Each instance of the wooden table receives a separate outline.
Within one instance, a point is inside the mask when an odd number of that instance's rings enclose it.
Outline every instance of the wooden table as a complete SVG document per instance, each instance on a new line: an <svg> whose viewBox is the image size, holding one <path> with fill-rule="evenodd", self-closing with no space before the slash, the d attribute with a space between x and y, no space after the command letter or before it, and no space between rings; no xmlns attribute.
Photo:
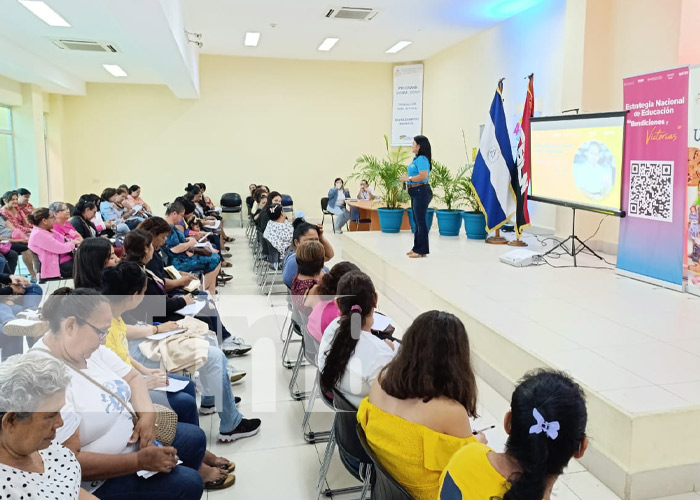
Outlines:
<svg viewBox="0 0 700 500"><path fill-rule="evenodd" d="M380 231L380 225L377 209L386 207L385 202L377 202L369 200L359 200L355 201L346 201L346 205L350 208L352 214L352 208L356 208L359 212L359 218L362 220L369 220L372 222L366 223L362 223L358 225L351 220L347 223L350 231ZM410 223L408 217L408 213L404 211L404 216L402 222L401 230L410 230ZM410 204L403 204L402 208L410 208Z"/></svg>

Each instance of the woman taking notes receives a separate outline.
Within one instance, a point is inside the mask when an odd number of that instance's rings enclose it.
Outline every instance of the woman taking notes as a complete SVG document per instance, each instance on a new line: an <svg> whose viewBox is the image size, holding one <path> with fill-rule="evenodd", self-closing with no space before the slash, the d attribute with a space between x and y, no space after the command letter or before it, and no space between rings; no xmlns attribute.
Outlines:
<svg viewBox="0 0 700 500"><path fill-rule="evenodd" d="M429 251L428 231L426 217L428 205L432 199L432 191L429 185L429 177L432 166L432 155L430 142L425 136L419 135L414 138L412 150L415 156L413 161L408 167L408 174L401 177L401 182L406 182L411 201L411 206L416 229L414 236L414 247L406 254L411 258L419 258L426 257Z"/></svg>

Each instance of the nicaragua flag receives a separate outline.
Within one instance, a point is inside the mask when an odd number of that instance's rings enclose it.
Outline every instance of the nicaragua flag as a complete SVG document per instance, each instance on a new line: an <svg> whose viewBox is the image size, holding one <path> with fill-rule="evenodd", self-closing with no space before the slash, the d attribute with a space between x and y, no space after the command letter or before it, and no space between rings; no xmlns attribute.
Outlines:
<svg viewBox="0 0 700 500"><path fill-rule="evenodd" d="M481 138L472 176L472 181L479 203L486 218L486 228L489 232L498 229L509 220L516 210L516 199L511 187L511 178L516 173L516 166L513 158L508 130L502 100L503 78L499 82L490 110L489 118L486 124Z"/></svg>

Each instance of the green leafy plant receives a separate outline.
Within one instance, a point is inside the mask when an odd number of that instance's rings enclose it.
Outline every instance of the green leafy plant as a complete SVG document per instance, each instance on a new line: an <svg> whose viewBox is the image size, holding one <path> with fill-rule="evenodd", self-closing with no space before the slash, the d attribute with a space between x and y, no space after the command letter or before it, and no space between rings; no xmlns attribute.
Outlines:
<svg viewBox="0 0 700 500"><path fill-rule="evenodd" d="M473 203L473 187L471 184L471 165L466 164L454 173L445 165L437 161L433 160L430 175L430 183L431 187L434 191L434 197L445 206L447 211L452 211L464 205Z"/></svg>
<svg viewBox="0 0 700 500"><path fill-rule="evenodd" d="M365 179L371 184L375 185L388 208L398 208L400 204L408 201L409 195L402 189L401 176L406 174L407 169L406 164L411 157L410 152L405 150L401 147L391 150L388 137L384 135L385 146L387 153L385 157L380 159L372 155L362 155L357 159L350 179Z"/></svg>
<svg viewBox="0 0 700 500"><path fill-rule="evenodd" d="M480 205L472 182L473 164L466 163L464 167L465 170L463 174L457 181L458 189L464 202L464 205L470 208L469 212L482 213L482 210Z"/></svg>

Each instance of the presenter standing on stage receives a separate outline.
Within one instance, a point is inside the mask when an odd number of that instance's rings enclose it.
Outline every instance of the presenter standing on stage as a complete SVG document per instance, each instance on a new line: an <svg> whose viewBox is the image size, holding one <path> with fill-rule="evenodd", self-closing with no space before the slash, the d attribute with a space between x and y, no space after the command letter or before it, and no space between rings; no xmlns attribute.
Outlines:
<svg viewBox="0 0 700 500"><path fill-rule="evenodd" d="M412 150L415 156L413 161L408 167L407 175L401 177L400 181L406 183L411 200L411 206L416 230L414 236L414 247L406 254L411 258L425 258L429 252L428 228L426 218L428 206L432 199L432 191L429 185L429 177L432 166L432 155L430 142L425 136L419 135L414 138Z"/></svg>

